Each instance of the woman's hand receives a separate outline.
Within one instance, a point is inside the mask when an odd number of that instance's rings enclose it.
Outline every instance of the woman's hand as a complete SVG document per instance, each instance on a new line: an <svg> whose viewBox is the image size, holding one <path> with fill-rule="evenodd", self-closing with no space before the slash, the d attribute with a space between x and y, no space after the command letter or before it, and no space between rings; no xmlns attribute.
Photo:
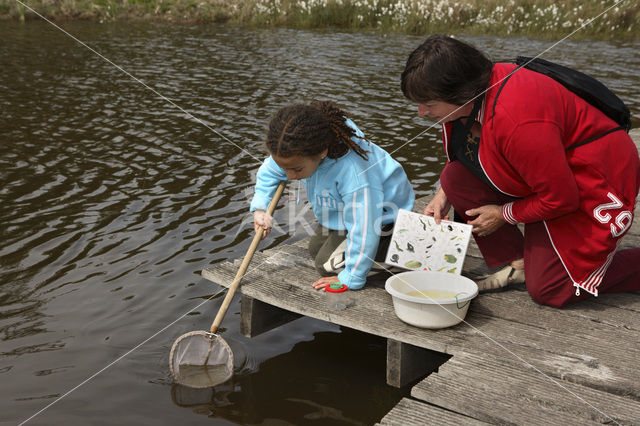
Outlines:
<svg viewBox="0 0 640 426"><path fill-rule="evenodd" d="M323 289L331 284L335 282L339 282L338 275L334 276L322 277L312 284L313 288L317 290Z"/></svg>
<svg viewBox="0 0 640 426"><path fill-rule="evenodd" d="M434 217L436 223L439 224L442 219L449 220L447 214L450 210L451 206L442 188L441 187L424 209L422 214Z"/></svg>
<svg viewBox="0 0 640 426"><path fill-rule="evenodd" d="M254 229L256 233L261 232L261 230L264 230L262 237L263 240L270 232L273 224L273 220L272 216L268 215L266 211L262 210L254 210Z"/></svg>
<svg viewBox="0 0 640 426"><path fill-rule="evenodd" d="M506 223L502 216L502 207L498 205L487 205L468 210L464 213L468 216L478 216L473 220L466 222L474 227L472 232L481 237L490 235Z"/></svg>

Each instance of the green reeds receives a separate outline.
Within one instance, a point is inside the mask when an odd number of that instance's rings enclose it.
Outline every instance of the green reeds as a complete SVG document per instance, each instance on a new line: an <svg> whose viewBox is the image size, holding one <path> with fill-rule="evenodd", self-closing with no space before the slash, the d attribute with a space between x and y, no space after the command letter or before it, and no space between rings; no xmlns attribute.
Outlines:
<svg viewBox="0 0 640 426"><path fill-rule="evenodd" d="M47 17L55 19L93 19L102 21L121 20L158 20L174 22L229 22L234 24L261 27L319 28L362 29L418 34L439 33L458 33L506 36L523 36L543 38L558 38L580 29L576 34L577 38L610 39L640 39L640 0L568 0L561 2L553 0L315 0L55 0L22 0L28 5ZM24 20L36 17L14 0L0 0L0 17Z"/></svg>

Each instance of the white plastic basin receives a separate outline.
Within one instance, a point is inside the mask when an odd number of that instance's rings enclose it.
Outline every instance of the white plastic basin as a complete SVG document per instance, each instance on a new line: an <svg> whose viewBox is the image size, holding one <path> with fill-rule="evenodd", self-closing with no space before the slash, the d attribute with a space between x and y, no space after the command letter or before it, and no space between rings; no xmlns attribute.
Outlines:
<svg viewBox="0 0 640 426"><path fill-rule="evenodd" d="M418 327L435 329L449 327L459 323L465 318L471 300L478 295L478 286L470 279L462 276L444 272L424 271L410 271L397 274L387 279L385 285L385 289L392 297L395 313L402 321ZM417 294L417 297L411 293Z"/></svg>

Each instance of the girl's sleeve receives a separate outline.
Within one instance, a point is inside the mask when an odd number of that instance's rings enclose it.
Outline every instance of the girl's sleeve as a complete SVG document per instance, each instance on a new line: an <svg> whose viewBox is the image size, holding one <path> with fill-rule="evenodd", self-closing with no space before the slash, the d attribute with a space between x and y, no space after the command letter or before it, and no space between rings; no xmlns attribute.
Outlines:
<svg viewBox="0 0 640 426"><path fill-rule="evenodd" d="M365 186L351 193L342 196L345 204L343 220L347 231L345 258L345 269L338 276L339 281L353 290L360 289L365 285L366 277L372 266L379 244L383 199L383 195L381 191Z"/></svg>
<svg viewBox="0 0 640 426"><path fill-rule="evenodd" d="M270 155L262 164L257 173L254 197L251 202L250 209L251 212L258 210L267 210L269 204L280 182L287 179L285 169L280 168Z"/></svg>
<svg viewBox="0 0 640 426"><path fill-rule="evenodd" d="M519 222L526 223L552 219L574 211L579 207L579 194L573 173L568 164L560 130L554 123L530 123L519 127L516 133L511 136L509 144L504 151L505 157L530 188L531 195L503 206L502 211L503 218L509 223L514 224Z"/></svg>

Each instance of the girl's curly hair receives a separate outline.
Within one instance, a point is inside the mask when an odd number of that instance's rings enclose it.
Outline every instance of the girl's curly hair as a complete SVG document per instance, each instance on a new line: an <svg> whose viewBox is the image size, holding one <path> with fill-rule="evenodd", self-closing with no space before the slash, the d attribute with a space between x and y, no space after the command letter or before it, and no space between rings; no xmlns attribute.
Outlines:
<svg viewBox="0 0 640 426"><path fill-rule="evenodd" d="M347 114L336 106L330 101L314 101L309 104L296 104L283 107L274 115L269 124L266 143L267 148L271 154L283 157L300 156L313 156L318 155L327 149L329 158L338 158L347 153L350 148L367 161L367 151L354 141L355 130L346 124Z"/></svg>

